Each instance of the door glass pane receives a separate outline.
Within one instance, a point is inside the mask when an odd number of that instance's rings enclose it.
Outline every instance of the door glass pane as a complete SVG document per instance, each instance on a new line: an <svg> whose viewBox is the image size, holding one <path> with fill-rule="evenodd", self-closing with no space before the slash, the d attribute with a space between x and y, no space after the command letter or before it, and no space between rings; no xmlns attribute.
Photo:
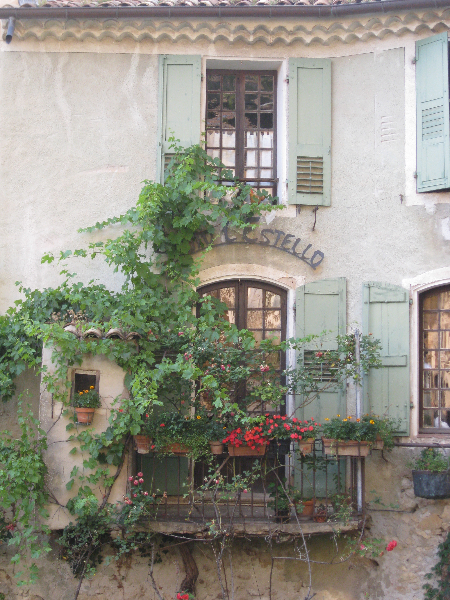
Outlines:
<svg viewBox="0 0 450 600"><path fill-rule="evenodd" d="M256 310L248 310L247 315L247 327L250 329L256 329L254 328L262 329L262 322L263 324L262 315L262 311Z"/></svg>
<svg viewBox="0 0 450 600"><path fill-rule="evenodd" d="M429 370L431 371L425 371L423 375L423 387L426 388L438 388L439 386L439 372L437 371L433 371Z"/></svg>
<svg viewBox="0 0 450 600"><path fill-rule="evenodd" d="M263 304L262 303L263 293L263 289L250 287L249 286L247 296L247 303L249 308L262 308Z"/></svg>
<svg viewBox="0 0 450 600"><path fill-rule="evenodd" d="M222 143L223 147L228 148L234 148L235 146L235 142L236 136L235 131L224 131L222 138Z"/></svg>
<svg viewBox="0 0 450 600"><path fill-rule="evenodd" d="M234 75L228 74L230 75L224 75L223 78L223 91L235 91L236 87L236 76Z"/></svg>
<svg viewBox="0 0 450 600"><path fill-rule="evenodd" d="M277 329L281 328L281 314L279 310L266 310L264 320L264 327L267 329Z"/></svg>
<svg viewBox="0 0 450 600"><path fill-rule="evenodd" d="M438 313L436 313L424 312L423 317L423 328L425 329L429 329L434 330L438 329Z"/></svg>
<svg viewBox="0 0 450 600"><path fill-rule="evenodd" d="M439 364L438 363L438 352L436 351L425 351L424 354L424 369L427 369L438 368Z"/></svg>
<svg viewBox="0 0 450 600"><path fill-rule="evenodd" d="M235 288L233 287L230 287L226 288L221 288L220 291L220 300L225 303L228 307L233 308L235 307Z"/></svg>
<svg viewBox="0 0 450 600"><path fill-rule="evenodd" d="M440 333L441 344L440 345L441 348L450 348L450 331L444 331ZM427 334L430 335L435 335L433 334Z"/></svg>
<svg viewBox="0 0 450 600"><path fill-rule="evenodd" d="M441 312L441 320L440 325L441 329L450 329L450 312Z"/></svg>
<svg viewBox="0 0 450 600"><path fill-rule="evenodd" d="M439 347L438 340L438 336L439 336L438 332L424 332L424 348L427 349L436 349ZM441 334L441 341L442 339L442 335L444 334ZM442 346L441 344L441 347L448 347L446 346ZM450 342L450 337L449 340Z"/></svg>
<svg viewBox="0 0 450 600"><path fill-rule="evenodd" d="M439 308L442 310L450 310L450 290L445 290L447 291L443 291L439 294L440 304Z"/></svg>
<svg viewBox="0 0 450 600"><path fill-rule="evenodd" d="M423 392L423 399L424 407L438 407L438 391L436 390L428 390Z"/></svg>
<svg viewBox="0 0 450 600"><path fill-rule="evenodd" d="M281 296L272 292L266 291L265 294L265 306L269 308L277 308L281 307Z"/></svg>
<svg viewBox="0 0 450 600"><path fill-rule="evenodd" d="M256 75L246 75L245 78L245 91L257 91L258 89L258 76Z"/></svg>

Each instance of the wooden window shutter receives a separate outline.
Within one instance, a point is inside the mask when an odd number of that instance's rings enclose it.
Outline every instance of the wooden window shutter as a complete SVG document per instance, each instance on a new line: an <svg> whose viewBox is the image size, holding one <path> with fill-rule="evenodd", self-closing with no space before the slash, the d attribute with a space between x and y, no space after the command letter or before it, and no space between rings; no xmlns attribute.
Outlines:
<svg viewBox="0 0 450 600"><path fill-rule="evenodd" d="M325 59L291 58L289 62L289 167L288 200L289 204L319 205L326 206L330 205L331 185L331 60Z"/></svg>
<svg viewBox="0 0 450 600"><path fill-rule="evenodd" d="M326 331L325 335L321 340L321 350L337 349L336 336L346 334L346 278L338 278L309 283L296 289L296 336L301 338L312 334L319 335ZM320 423L324 418L346 413L346 407L345 390L340 384L329 388L324 392L313 402L303 408L301 416L305 418L315 417ZM313 342L305 347L297 357L304 364L308 362L308 356L318 350L317 342ZM298 407L303 402L303 398L299 397L295 399Z"/></svg>
<svg viewBox="0 0 450 600"><path fill-rule="evenodd" d="M181 146L187 147L200 142L200 105L201 83L201 57L196 55L188 56L160 55L159 72L159 147L157 167L157 180L163 183L164 171L170 161L171 153L169 138L174 137L179 140Z"/></svg>
<svg viewBox="0 0 450 600"><path fill-rule="evenodd" d="M416 81L417 109L417 192L423 192L437 190L450 187L449 175L450 161L449 126L448 54L448 41L447 32L416 42Z"/></svg>
<svg viewBox="0 0 450 600"><path fill-rule="evenodd" d="M382 368L376 369L371 369L364 382L364 412L369 412L383 416L387 416L400 419L401 424L397 435L409 435L410 407L409 341L409 292L403 287L375 282L363 283L363 333L367 335L372 332L373 337L381 341Z"/></svg>

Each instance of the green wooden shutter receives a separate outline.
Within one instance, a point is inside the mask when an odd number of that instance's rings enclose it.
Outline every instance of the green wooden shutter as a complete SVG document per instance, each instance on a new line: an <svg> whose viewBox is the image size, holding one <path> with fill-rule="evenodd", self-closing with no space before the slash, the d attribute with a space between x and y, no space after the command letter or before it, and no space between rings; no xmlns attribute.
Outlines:
<svg viewBox="0 0 450 600"><path fill-rule="evenodd" d="M298 288L296 292L296 337L303 337L313 334L320 335L323 331L327 332L321 340L322 344L321 349L326 350L337 349L336 335L345 335L346 329L346 281L344 277L335 279L312 282ZM320 422L325 418L346 412L345 389L341 386L336 385L321 393L315 401L302 409L302 418L314 417ZM301 363L307 363L309 354L318 350L317 342L313 342L304 348L298 357ZM303 397L299 396L296 400L297 406L303 403Z"/></svg>
<svg viewBox="0 0 450 600"><path fill-rule="evenodd" d="M448 41L447 32L416 42L416 82L417 104L417 191L422 192L436 190L450 187L449 175L450 161L449 122L448 58Z"/></svg>
<svg viewBox="0 0 450 600"><path fill-rule="evenodd" d="M187 147L200 142L200 104L201 82L201 56L184 56L164 55L160 57L159 80L159 146L157 170L158 181L163 182L164 170L172 156L170 148L169 138L174 137L179 140L181 146Z"/></svg>
<svg viewBox="0 0 450 600"><path fill-rule="evenodd" d="M330 206L331 186L331 60L324 59L290 58L289 63L289 166L288 203L294 204Z"/></svg>
<svg viewBox="0 0 450 600"><path fill-rule="evenodd" d="M397 286L373 282L363 284L363 332L366 336L371 332L375 339L379 339L381 343L382 367L378 369L371 369L364 382L364 411L400 419L401 423L398 435L409 435L410 407L409 341L409 295L407 289Z"/></svg>

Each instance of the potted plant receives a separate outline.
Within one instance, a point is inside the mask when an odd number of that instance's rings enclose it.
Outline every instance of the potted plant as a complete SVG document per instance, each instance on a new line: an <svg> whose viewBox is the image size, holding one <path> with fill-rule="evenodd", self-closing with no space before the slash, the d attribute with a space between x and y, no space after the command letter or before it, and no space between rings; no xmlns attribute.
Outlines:
<svg viewBox="0 0 450 600"><path fill-rule="evenodd" d="M301 453L307 453L312 452L314 442L319 430L320 426L312 417L309 421L303 421L295 417L289 417L285 415L266 413L262 422L263 430L264 435L269 438L280 454L287 454L290 449L291 441L298 442Z"/></svg>
<svg viewBox="0 0 450 600"><path fill-rule="evenodd" d="M371 450L391 450L394 446L394 439L395 433L399 428L400 425L399 420L387 417L379 417L376 415L365 414L361 419L362 422L374 425L376 430L376 435L375 439L371 444Z"/></svg>
<svg viewBox="0 0 450 600"><path fill-rule="evenodd" d="M370 445L376 440L377 432L374 418L369 418L364 420L350 416L341 419L339 415L331 419L326 418L323 427L323 435L322 440L325 454L340 456L351 456L364 457L368 455L370 449Z"/></svg>
<svg viewBox="0 0 450 600"><path fill-rule="evenodd" d="M88 390L81 391L74 394L73 403L74 409L77 416L77 422L80 424L91 424L93 420L95 409L101 406L101 403L99 395L94 386L90 386Z"/></svg>
<svg viewBox="0 0 450 600"><path fill-rule="evenodd" d="M265 435L261 417L250 417L240 414L234 421L234 428L230 430L228 428L226 437L223 439L223 443L228 445L228 451L231 456L263 456L266 452L269 441L268 437Z"/></svg>
<svg viewBox="0 0 450 600"><path fill-rule="evenodd" d="M327 505L323 503L321 503L316 506L314 511L313 520L318 523L323 523L327 521L328 516L328 512Z"/></svg>
<svg viewBox="0 0 450 600"><path fill-rule="evenodd" d="M209 443L210 449L212 454L217 455L223 454L224 450L223 436L226 429L223 424L223 423L213 418L207 421L206 427Z"/></svg>
<svg viewBox="0 0 450 600"><path fill-rule="evenodd" d="M209 444L208 424L205 418L202 414L192 416L183 414L174 411L161 414L152 418L147 428L148 435L152 438L155 451L166 454L187 455L195 459L208 454Z"/></svg>
<svg viewBox="0 0 450 600"><path fill-rule="evenodd" d="M420 457L415 460L413 464L412 477L413 475L414 493L416 496L431 499L450 498L450 478L449 459L439 450L435 448L424 448L421 452Z"/></svg>

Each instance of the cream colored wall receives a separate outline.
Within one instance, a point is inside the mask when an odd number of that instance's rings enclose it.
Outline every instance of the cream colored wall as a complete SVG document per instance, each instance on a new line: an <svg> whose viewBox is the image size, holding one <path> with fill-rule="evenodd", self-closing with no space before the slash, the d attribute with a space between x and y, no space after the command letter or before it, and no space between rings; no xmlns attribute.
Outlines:
<svg viewBox="0 0 450 600"><path fill-rule="evenodd" d="M77 482L69 492L65 486L72 479L71 472L74 467L79 468L79 475L90 474L91 470L83 468L83 461L89 459L89 453L80 451L78 443L69 440L70 436L81 432L89 426L76 424L74 430L66 430L67 425L73 424L73 409L56 402L43 384L41 388L41 396L39 417L43 430L47 432L48 446L45 456L45 461L48 468L47 483L51 493L50 497L48 526L52 529L63 529L73 518L65 507L68 500L74 496L78 488ZM73 370L89 371L98 374L99 387L98 391L101 399L101 407L95 410L93 424L88 427L98 434L106 430L111 412L111 408L120 408L120 399L128 397L128 392L124 385L124 371L104 356L85 356L83 363ZM112 489L109 499L110 504L122 501L131 465L130 457L127 453L119 476ZM52 358L53 348L44 348L42 365L47 368L48 373L54 373ZM102 500L105 490L94 486L93 490L99 500ZM115 475L117 467L111 467L111 475ZM68 454L75 449L75 454ZM70 399L68 391L68 404Z"/></svg>

